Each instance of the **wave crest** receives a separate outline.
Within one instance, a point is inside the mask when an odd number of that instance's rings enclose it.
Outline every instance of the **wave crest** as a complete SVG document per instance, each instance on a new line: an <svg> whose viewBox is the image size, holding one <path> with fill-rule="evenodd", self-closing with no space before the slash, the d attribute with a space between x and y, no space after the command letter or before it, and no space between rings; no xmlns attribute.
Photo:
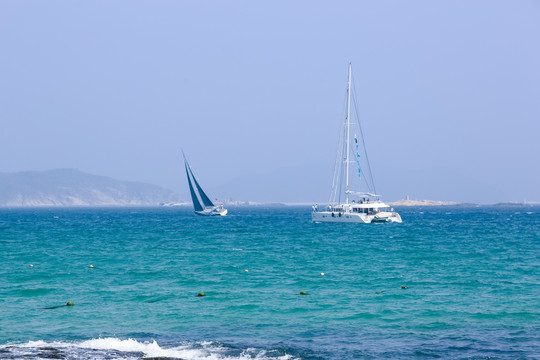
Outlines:
<svg viewBox="0 0 540 360"><path fill-rule="evenodd" d="M131 359L162 358L189 360L268 360L272 359L285 360L294 360L291 355L281 353L276 350L267 350L251 348L243 349L233 349L211 341L186 343L178 346L168 347L162 347L155 340L149 341L140 341L131 338L123 339L110 337L93 339L77 342L46 342L41 340L28 342L23 344L12 344L0 345L0 352L3 358L16 358L23 353L32 358L41 358L45 356L44 352L53 352L61 358L70 360L74 359L100 357L104 355L108 359ZM95 352L99 352L100 356Z"/></svg>

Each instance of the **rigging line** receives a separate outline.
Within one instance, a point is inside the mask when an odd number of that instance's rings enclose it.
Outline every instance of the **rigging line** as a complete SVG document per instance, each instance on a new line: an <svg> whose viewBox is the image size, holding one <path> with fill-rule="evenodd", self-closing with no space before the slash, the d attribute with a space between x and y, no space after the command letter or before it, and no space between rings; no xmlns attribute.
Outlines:
<svg viewBox="0 0 540 360"><path fill-rule="evenodd" d="M346 169L344 165L345 161L346 145L346 141L341 141L343 142L340 142L341 147L340 156L340 178L338 184L339 184L338 197L338 204L339 204L343 203L341 201L343 193L344 179L347 175L343 173L347 170ZM346 139L347 133L347 131L346 124L343 128L342 139Z"/></svg>
<svg viewBox="0 0 540 360"><path fill-rule="evenodd" d="M338 182L339 188L337 193L338 195L338 204L342 204L342 197L344 193L343 188L347 188L346 181L347 183L347 168L349 164L347 162L347 145L348 137L347 139L348 132L347 121L351 121L347 117L348 90L348 86L345 95L343 110L342 119L344 119L342 126L342 132L339 146L341 147L339 155L340 157L339 162L340 166L339 170L339 178ZM348 198L348 194L345 195L345 202Z"/></svg>
<svg viewBox="0 0 540 360"><path fill-rule="evenodd" d="M367 176L361 176L364 172L360 170L362 167L359 158L358 148L358 144L356 144L356 148L357 152L356 154L352 154L354 155L356 160L357 166L359 170L359 174L358 175L360 179L360 183L365 185L369 192L375 193L374 189L373 188L369 182Z"/></svg>
<svg viewBox="0 0 540 360"><path fill-rule="evenodd" d="M372 187L368 181L368 177L364 175L365 176L361 176L364 172L359 171L359 172L358 176L361 184L363 183L368 190L370 192L375 193L375 192ZM359 153L353 154L355 153L352 154L355 158L358 169L361 169L362 167L359 159L357 155L358 154L359 156Z"/></svg>
<svg viewBox="0 0 540 360"><path fill-rule="evenodd" d="M352 154L355 158L358 169L359 169L358 174L359 179L361 184L365 184L365 186L369 191L370 192L374 193L374 191L370 185L368 181L368 180L367 176L363 176L361 175L365 173L361 170L362 167L358 156L359 154L358 152L354 154Z"/></svg>
<svg viewBox="0 0 540 360"><path fill-rule="evenodd" d="M330 204L335 205L337 194L341 192L341 183L343 178L342 174L343 162L342 160L343 156L343 149L345 129L344 127L344 123L340 125L340 130L337 145L336 157L334 165L334 170L332 182L332 188L330 194ZM342 119L345 115L346 109L347 96L345 93L344 99L342 105L343 110Z"/></svg>
<svg viewBox="0 0 540 360"><path fill-rule="evenodd" d="M340 160L340 146L341 139L339 139L338 144L338 149L336 152L336 157L334 165L333 177L332 181L332 185L329 204L335 204L337 186L336 182L338 178L339 178L338 173L340 166L339 164Z"/></svg>
<svg viewBox="0 0 540 360"><path fill-rule="evenodd" d="M360 119L358 109L356 98L355 93L356 95L356 91L354 81L352 82L353 92L352 90L353 96L353 105L354 103L355 112L358 124L357 124L360 131L361 136L367 163L370 178L373 190L373 193L377 193L375 188L375 184L373 179L373 175L371 169L364 138Z"/></svg>
<svg viewBox="0 0 540 360"><path fill-rule="evenodd" d="M340 201L340 197L339 195L341 191L342 175L342 142L343 134L340 130L340 140L338 143L338 148L336 154L335 178L334 188L333 201L332 205L334 205Z"/></svg>

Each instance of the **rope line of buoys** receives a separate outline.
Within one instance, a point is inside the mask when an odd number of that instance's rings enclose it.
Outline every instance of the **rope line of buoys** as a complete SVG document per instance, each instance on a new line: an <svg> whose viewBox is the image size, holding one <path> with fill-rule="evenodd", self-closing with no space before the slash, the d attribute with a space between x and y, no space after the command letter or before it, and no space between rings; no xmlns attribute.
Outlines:
<svg viewBox="0 0 540 360"><path fill-rule="evenodd" d="M88 267L88 268L93 269L98 269L98 267L93 266L95 265L90 264ZM33 264L29 264L28 266L29 268L33 268L34 266Z"/></svg>
<svg viewBox="0 0 540 360"><path fill-rule="evenodd" d="M40 308L41 309L54 309L63 307L68 306L66 307L74 306L74 303L72 301L68 301L66 304L62 305L48 307ZM152 303L160 301L162 299L153 299L152 300L148 300L145 302L149 303ZM207 295L203 292L199 292L196 296L197 297L204 297ZM308 295L308 291L301 291L300 290L299 295ZM96 267L92 264L91 264L87 267L90 269L98 269L98 267ZM401 289L408 289L407 285L403 285L402 284ZM321 272L320 271L319 276L325 276L325 272ZM28 267L33 268L34 266L33 264L29 264ZM244 268L243 272L247 273L249 270ZM374 292L377 294L381 294L383 292Z"/></svg>

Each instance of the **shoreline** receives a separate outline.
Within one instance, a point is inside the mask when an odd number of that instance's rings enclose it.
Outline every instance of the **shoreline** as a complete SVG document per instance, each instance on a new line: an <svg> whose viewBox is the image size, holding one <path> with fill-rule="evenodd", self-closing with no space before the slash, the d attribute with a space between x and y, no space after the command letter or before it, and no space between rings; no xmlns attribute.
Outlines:
<svg viewBox="0 0 540 360"><path fill-rule="evenodd" d="M104 204L92 205L56 205L52 204L34 205L0 205L0 210L5 209L101 209L115 209L158 208L172 208L191 209L192 205L188 203L167 205L155 204L135 204L131 205L125 204L114 204L108 205ZM506 202L489 204L467 203L463 203L423 200L416 201L410 200L408 201L385 202L385 204L395 207L533 207L540 206L540 203ZM224 204L225 207L232 208L265 208L310 207L314 204L324 204L323 202L301 203L258 203L250 202L239 204Z"/></svg>

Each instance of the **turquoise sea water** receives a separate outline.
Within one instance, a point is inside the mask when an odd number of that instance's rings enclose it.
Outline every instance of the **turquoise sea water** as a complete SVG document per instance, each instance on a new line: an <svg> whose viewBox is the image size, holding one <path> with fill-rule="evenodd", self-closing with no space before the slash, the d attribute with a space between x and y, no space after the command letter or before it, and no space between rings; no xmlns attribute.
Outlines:
<svg viewBox="0 0 540 360"><path fill-rule="evenodd" d="M404 224L311 224L309 208L286 207L282 208L231 208L228 217L198 217L187 208L50 209L0 209L0 359L130 359L153 358L207 359L250 359L463 358L492 359L540 358L540 207L435 207L399 209ZM72 300L74 306L61 306Z"/></svg>

